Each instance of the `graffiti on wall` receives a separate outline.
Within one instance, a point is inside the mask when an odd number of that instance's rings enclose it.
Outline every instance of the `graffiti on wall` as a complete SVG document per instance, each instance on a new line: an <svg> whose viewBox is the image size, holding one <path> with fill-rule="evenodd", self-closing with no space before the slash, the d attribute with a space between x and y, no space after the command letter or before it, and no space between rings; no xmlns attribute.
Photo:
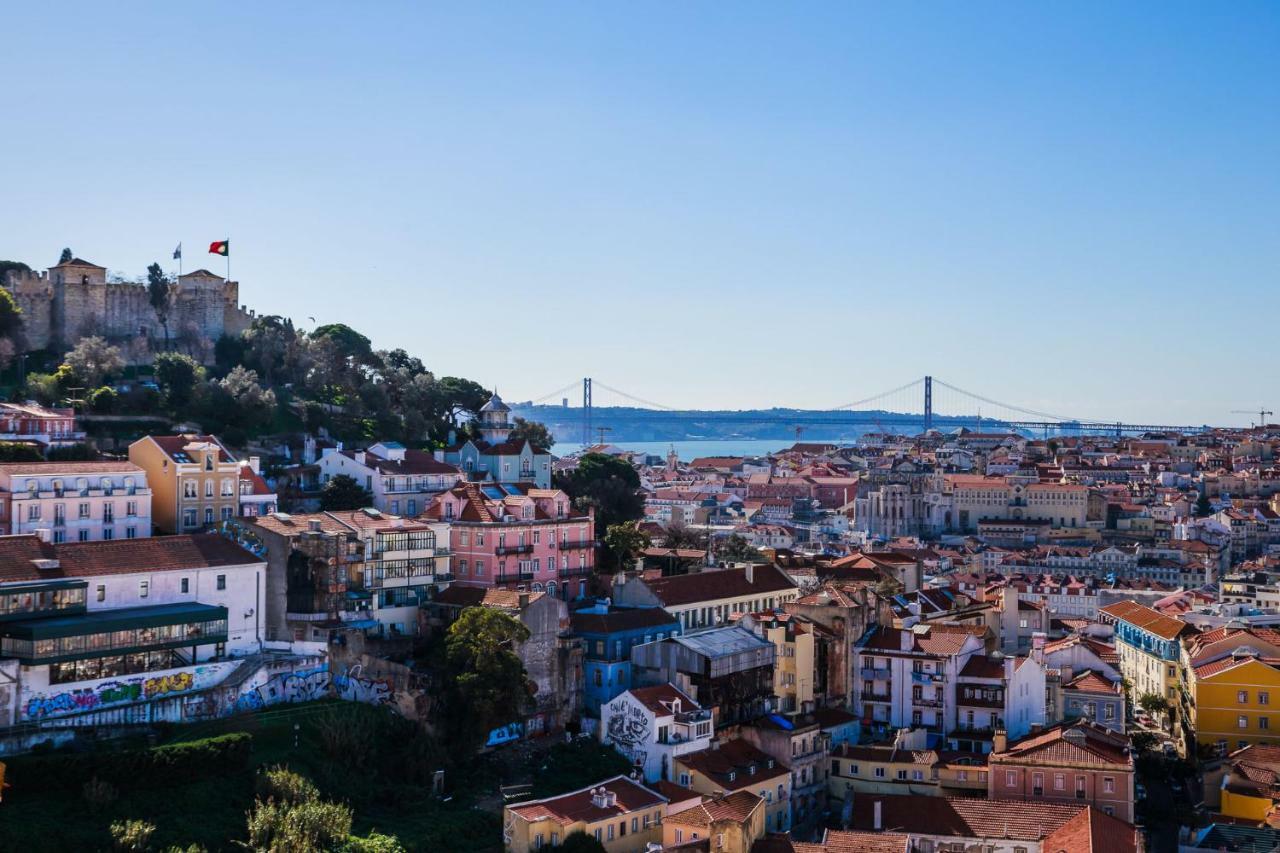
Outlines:
<svg viewBox="0 0 1280 853"><path fill-rule="evenodd" d="M357 665L334 675L325 664L299 670L277 673L268 677L264 683L246 690L236 697L230 708L231 713L250 712L273 704L304 702L335 696L342 699L378 705L390 702L392 697L392 682L388 679L363 676L361 666Z"/></svg>
<svg viewBox="0 0 1280 853"><path fill-rule="evenodd" d="M22 708L22 717L26 720L37 720L115 707L141 701L167 698L212 686L222 680L237 662L199 665L193 668L105 679L94 682L86 682L72 688L38 693L29 696Z"/></svg>

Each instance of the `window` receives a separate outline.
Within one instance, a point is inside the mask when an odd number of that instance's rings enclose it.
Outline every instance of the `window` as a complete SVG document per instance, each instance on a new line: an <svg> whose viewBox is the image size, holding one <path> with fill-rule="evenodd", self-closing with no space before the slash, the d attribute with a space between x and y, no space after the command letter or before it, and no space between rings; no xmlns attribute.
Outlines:
<svg viewBox="0 0 1280 853"><path fill-rule="evenodd" d="M216 578L216 590L226 590L226 574L219 574Z"/></svg>
<svg viewBox="0 0 1280 853"><path fill-rule="evenodd" d="M105 601L105 592L106 588L105 585L99 584L96 588L96 601L101 602Z"/></svg>
<svg viewBox="0 0 1280 853"><path fill-rule="evenodd" d="M1113 777L1103 777L1103 793L1115 793L1115 781Z"/></svg>
<svg viewBox="0 0 1280 853"><path fill-rule="evenodd" d="M185 594L189 593L189 579L184 577L180 581L180 589L181 593Z"/></svg>
<svg viewBox="0 0 1280 853"><path fill-rule="evenodd" d="M196 480L185 480L183 483L183 494L184 498L195 498L199 495L197 491L198 487Z"/></svg>
<svg viewBox="0 0 1280 853"><path fill-rule="evenodd" d="M1261 729L1269 729L1269 719L1264 716L1260 716L1258 720L1258 727Z"/></svg>
<svg viewBox="0 0 1280 853"><path fill-rule="evenodd" d="M206 498L212 498L214 495L214 484L213 480L206 480L205 483L204 494Z"/></svg>
<svg viewBox="0 0 1280 853"><path fill-rule="evenodd" d="M914 781L923 781L923 772L920 770L913 770L912 777Z"/></svg>
<svg viewBox="0 0 1280 853"><path fill-rule="evenodd" d="M1259 691L1257 695L1257 701L1259 705L1269 705L1269 691Z"/></svg>
<svg viewBox="0 0 1280 853"><path fill-rule="evenodd" d="M136 538L137 532L137 528L133 526L126 527L126 539L132 539Z"/></svg>
<svg viewBox="0 0 1280 853"><path fill-rule="evenodd" d="M212 524L214 520L214 511L212 507L207 507L204 512L204 520L206 524Z"/></svg>
<svg viewBox="0 0 1280 853"><path fill-rule="evenodd" d="M907 780L907 770L898 770L897 773L897 778L900 780Z"/></svg>
<svg viewBox="0 0 1280 853"><path fill-rule="evenodd" d="M145 580L139 581L139 598L147 598L149 595L149 581Z"/></svg>
<svg viewBox="0 0 1280 853"><path fill-rule="evenodd" d="M1248 704L1248 690L1240 690L1237 694L1237 702L1240 704Z"/></svg>
<svg viewBox="0 0 1280 853"><path fill-rule="evenodd" d="M1013 787L1017 785L1017 775L1016 771L1008 770L1006 773L1006 782L1005 780L1006 787Z"/></svg>
<svg viewBox="0 0 1280 853"><path fill-rule="evenodd" d="M1054 790L1060 791L1065 790L1065 774L1061 773L1054 773Z"/></svg>
<svg viewBox="0 0 1280 853"><path fill-rule="evenodd" d="M183 526L186 528L192 528L196 526L197 522L197 513L195 509L186 509L183 513Z"/></svg>
<svg viewBox="0 0 1280 853"><path fill-rule="evenodd" d="M89 531L86 529L82 529L78 531L78 541L84 542L89 540Z"/></svg>
<svg viewBox="0 0 1280 853"><path fill-rule="evenodd" d="M1243 729L1248 729L1248 717L1245 715L1239 715L1237 722L1238 728Z"/></svg>
<svg viewBox="0 0 1280 853"><path fill-rule="evenodd" d="M874 774L875 778L885 778L885 768L881 767L875 767Z"/></svg>

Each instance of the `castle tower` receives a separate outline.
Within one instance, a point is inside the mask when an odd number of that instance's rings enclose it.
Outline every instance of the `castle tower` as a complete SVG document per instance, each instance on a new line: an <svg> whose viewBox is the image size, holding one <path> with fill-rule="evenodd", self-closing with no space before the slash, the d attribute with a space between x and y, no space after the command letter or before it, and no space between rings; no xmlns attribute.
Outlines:
<svg viewBox="0 0 1280 853"><path fill-rule="evenodd" d="M73 258L49 268L47 277L53 289L52 322L52 334L55 344L69 344L79 339L83 332L97 330L106 312L106 268L78 258Z"/></svg>
<svg viewBox="0 0 1280 853"><path fill-rule="evenodd" d="M510 409L500 398L495 391L487 403L480 409L479 416L480 423L479 432L482 439L489 444L501 444L507 440L513 428L509 420Z"/></svg>

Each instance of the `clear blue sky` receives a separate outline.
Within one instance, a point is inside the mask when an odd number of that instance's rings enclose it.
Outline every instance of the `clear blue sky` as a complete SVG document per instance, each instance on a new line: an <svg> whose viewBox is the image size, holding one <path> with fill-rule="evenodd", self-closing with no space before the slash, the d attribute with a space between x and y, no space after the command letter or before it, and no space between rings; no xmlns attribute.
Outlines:
<svg viewBox="0 0 1280 853"><path fill-rule="evenodd" d="M1273 3L469 4L295 4L14 4L5 11L0 256L46 267L67 244L83 258L134 275L184 241L187 268L223 269L207 242L229 236L243 300L259 311L354 325L381 347L404 346L440 374L462 374L524 399L590 374L642 397L686 406L837 405L929 373L996 398L1083 417L1247 423L1226 410L1279 403L1274 322L1280 302L1280 5Z"/></svg>

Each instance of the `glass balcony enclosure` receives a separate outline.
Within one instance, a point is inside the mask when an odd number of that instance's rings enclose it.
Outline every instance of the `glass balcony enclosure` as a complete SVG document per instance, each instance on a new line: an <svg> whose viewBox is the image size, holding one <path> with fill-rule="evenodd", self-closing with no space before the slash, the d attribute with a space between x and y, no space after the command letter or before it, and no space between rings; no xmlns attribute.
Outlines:
<svg viewBox="0 0 1280 853"><path fill-rule="evenodd" d="M227 636L227 611L225 607L193 603L172 604L99 611L86 614L7 623L0 630L0 651L5 656L18 658L25 664L32 665L226 642Z"/></svg>

